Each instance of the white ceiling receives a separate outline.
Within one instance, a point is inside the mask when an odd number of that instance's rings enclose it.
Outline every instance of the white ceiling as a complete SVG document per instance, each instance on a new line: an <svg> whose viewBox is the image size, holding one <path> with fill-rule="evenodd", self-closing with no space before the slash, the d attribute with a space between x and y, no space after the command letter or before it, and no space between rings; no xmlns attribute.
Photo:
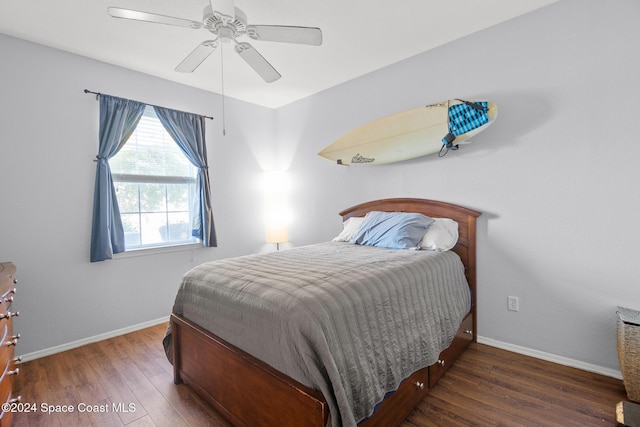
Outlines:
<svg viewBox="0 0 640 427"><path fill-rule="evenodd" d="M319 47L250 40L244 36L283 76L277 82L267 84L226 44L223 49L225 95L260 105L276 108L446 43L557 1L553 0L384 0L236 0L235 6L244 11L250 24L311 26L322 28L324 43ZM115 6L200 21L206 0L22 0L0 2L0 33L6 34L209 91L221 94L221 54L216 51L192 74L174 72L176 65L201 42L212 38L204 27L198 30L113 18L106 13L107 6Z"/></svg>

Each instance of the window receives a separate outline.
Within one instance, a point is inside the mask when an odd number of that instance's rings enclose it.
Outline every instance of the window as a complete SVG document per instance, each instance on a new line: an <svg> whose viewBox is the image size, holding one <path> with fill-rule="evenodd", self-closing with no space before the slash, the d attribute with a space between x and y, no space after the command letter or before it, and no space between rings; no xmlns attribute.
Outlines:
<svg viewBox="0 0 640 427"><path fill-rule="evenodd" d="M109 160L124 230L126 250L200 242L198 238L192 237L192 227L200 201L196 186L197 168L193 166L172 138L166 131L156 115L153 107L147 106L134 132L119 152Z"/></svg>
<svg viewBox="0 0 640 427"><path fill-rule="evenodd" d="M92 218L90 260L96 262L112 259L114 254L124 252L127 248L121 212L118 205L123 204L128 237L133 248L164 246L197 241L190 236L198 237L204 247L217 247L211 202L205 131L205 116L156 106L149 108L142 102L101 94L97 94L100 103L99 144L96 159L96 176ZM115 183L110 163L116 156L120 157L114 162L116 179ZM191 225L191 233L185 232L185 225ZM189 163L194 164L197 169L195 175ZM121 196L116 195L116 183Z"/></svg>

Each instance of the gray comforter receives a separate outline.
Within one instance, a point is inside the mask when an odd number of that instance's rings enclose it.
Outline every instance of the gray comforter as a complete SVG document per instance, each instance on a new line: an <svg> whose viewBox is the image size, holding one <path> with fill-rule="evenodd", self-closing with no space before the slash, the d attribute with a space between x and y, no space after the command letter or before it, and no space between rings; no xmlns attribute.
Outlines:
<svg viewBox="0 0 640 427"><path fill-rule="evenodd" d="M274 253L247 256L204 263L187 272L177 294L173 311L194 322L304 384L321 391L328 402L333 426L351 427L371 414L387 392L397 389L402 380L415 371L436 362L440 352L449 346L463 318L470 311L470 295L461 261L455 253L388 249L337 242L328 242ZM163 343L170 359L170 330Z"/></svg>

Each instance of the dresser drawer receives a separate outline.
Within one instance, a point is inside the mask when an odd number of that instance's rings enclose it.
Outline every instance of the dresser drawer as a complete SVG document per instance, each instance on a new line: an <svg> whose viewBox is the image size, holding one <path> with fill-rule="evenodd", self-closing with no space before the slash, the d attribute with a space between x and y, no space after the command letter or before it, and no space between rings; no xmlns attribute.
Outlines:
<svg viewBox="0 0 640 427"><path fill-rule="evenodd" d="M13 364L8 363L0 378L0 402L4 403L9 401L11 394L13 382L13 376L8 374L13 371L9 368L11 368Z"/></svg>
<svg viewBox="0 0 640 427"><path fill-rule="evenodd" d="M2 293L0 299L0 313L6 313L11 310L12 305L16 288L12 286L15 284L12 280L8 283L10 284L9 289Z"/></svg>
<svg viewBox="0 0 640 427"><path fill-rule="evenodd" d="M3 333L3 338L0 342L0 372L4 372L6 367L13 358L14 350L14 346L6 345L10 341L11 335ZM6 326L4 329L7 330Z"/></svg>
<svg viewBox="0 0 640 427"><path fill-rule="evenodd" d="M4 295L11 290L17 281L15 278L16 267L11 263L0 263L0 295Z"/></svg>

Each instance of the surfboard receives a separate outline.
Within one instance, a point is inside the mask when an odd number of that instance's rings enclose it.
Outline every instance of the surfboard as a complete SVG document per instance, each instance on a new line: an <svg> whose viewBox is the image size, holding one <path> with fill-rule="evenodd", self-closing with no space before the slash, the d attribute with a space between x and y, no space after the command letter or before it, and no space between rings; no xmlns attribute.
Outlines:
<svg viewBox="0 0 640 427"><path fill-rule="evenodd" d="M371 165L397 162L457 148L457 145L476 135L488 127L497 118L497 107L493 102L478 100L466 100L452 99L396 113L376 120L353 130L338 139L318 153L320 156L343 165Z"/></svg>

